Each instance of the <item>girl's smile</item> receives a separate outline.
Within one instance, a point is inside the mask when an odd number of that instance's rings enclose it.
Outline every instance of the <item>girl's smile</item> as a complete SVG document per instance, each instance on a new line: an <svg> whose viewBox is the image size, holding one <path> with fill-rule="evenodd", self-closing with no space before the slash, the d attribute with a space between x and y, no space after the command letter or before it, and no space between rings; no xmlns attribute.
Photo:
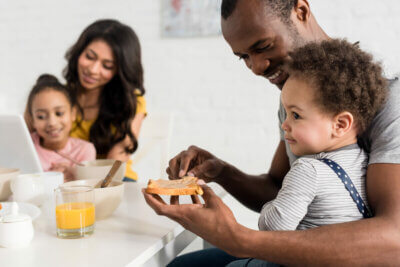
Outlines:
<svg viewBox="0 0 400 267"><path fill-rule="evenodd" d="M42 140L41 145L46 148L52 150L58 150L64 148L68 140L73 120L75 119L75 113L66 97L63 93L53 90L50 88L39 93L33 98L32 105L33 125L36 131Z"/></svg>

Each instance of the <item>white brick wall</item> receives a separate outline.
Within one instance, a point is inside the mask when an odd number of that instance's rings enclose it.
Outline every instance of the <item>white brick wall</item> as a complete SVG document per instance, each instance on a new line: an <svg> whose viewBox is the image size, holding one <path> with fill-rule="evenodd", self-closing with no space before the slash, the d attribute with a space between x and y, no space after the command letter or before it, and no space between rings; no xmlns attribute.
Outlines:
<svg viewBox="0 0 400 267"><path fill-rule="evenodd" d="M280 92L263 79L255 76L240 62L234 56L222 37L179 39L161 39L160 34L160 0L116 0L112 1L100 0L70 1L62 0L0 0L0 113L22 113L27 95L37 76L44 72L50 72L61 78L61 71L65 65L64 54L67 49L76 39L84 27L96 19L108 17L117 19L133 27L141 40L145 73L145 82L149 112L157 110L175 111L174 134L171 145L171 153L175 154L190 144L196 144L209 149L214 153L235 164L246 171L260 173L267 170L279 138L278 133L276 111ZM361 41L361 46L374 54L383 61L388 75L399 71L400 49L397 39L400 34L400 2L396 0L375 1L371 0L308 0L317 19L328 34L334 37L346 37L351 41Z"/></svg>

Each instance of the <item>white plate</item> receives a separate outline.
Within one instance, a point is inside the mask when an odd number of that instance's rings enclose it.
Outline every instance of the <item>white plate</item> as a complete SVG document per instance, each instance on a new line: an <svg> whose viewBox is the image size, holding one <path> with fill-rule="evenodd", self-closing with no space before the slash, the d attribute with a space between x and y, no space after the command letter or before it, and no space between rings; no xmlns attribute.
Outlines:
<svg viewBox="0 0 400 267"><path fill-rule="evenodd" d="M19 209L18 213L25 214L31 217L33 222L41 213L41 210L36 206L32 204L23 202L17 202ZM0 216L3 216L11 213L11 210L12 202L0 202L2 206L2 208L0 211Z"/></svg>

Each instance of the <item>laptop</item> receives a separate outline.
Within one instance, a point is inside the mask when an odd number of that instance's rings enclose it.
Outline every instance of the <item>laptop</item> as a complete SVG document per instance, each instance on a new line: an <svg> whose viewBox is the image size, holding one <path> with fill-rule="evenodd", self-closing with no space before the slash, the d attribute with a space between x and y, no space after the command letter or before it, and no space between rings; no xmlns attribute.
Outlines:
<svg viewBox="0 0 400 267"><path fill-rule="evenodd" d="M20 169L20 173L36 173L43 172L40 161L32 140L26 124L22 116L20 115L4 115L0 114L0 167L11 168L16 168Z"/></svg>

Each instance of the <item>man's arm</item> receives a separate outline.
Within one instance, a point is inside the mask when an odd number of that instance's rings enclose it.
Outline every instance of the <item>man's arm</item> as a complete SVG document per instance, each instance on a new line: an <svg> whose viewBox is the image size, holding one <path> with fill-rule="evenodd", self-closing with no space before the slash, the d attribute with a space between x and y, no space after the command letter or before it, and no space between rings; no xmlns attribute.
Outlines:
<svg viewBox="0 0 400 267"><path fill-rule="evenodd" d="M289 160L286 154L285 145L282 140L278 146L273 159L269 173L260 175L249 175L242 172L232 165L227 163L216 157L209 152L196 146L191 146L186 150L181 152L169 161L169 166L166 171L171 179L176 179L186 175L195 176L200 178L207 182L216 182L222 186L232 195L247 207L256 211L260 211L263 204L275 198L281 187L283 179L290 168Z"/></svg>
<svg viewBox="0 0 400 267"><path fill-rule="evenodd" d="M290 169L289 161L286 154L285 145L286 144L281 140L276 151L269 171L267 174L258 175L247 175L230 164L223 168L220 178L214 180L218 183L226 190L244 205L253 210L259 212L264 204L269 201L275 199L276 196L281 188L283 179Z"/></svg>
<svg viewBox="0 0 400 267"><path fill-rule="evenodd" d="M367 175L370 198L370 203L375 212L375 217L347 223L329 225L302 231L255 231L238 224L229 208L213 192L209 187L203 185L205 205L197 204L167 205L160 197L143 193L147 202L159 215L164 215L176 221L189 230L211 243L237 257L252 257L286 265L309 266L321 266L325 265L336 266L400 266L400 200L398 196L400 191L400 164L374 164L369 166Z"/></svg>
<svg viewBox="0 0 400 267"><path fill-rule="evenodd" d="M368 265L379 266L400 266L400 260L400 164L373 164L368 167L367 178L367 187L370 204L375 213L375 217L348 223L329 225L308 230L288 232L276 231L266 232L254 231L241 226L235 231L238 235L232 240L237 240L237 247L232 251L226 250L236 256L243 257L253 257L287 265L309 265L364 266Z"/></svg>

